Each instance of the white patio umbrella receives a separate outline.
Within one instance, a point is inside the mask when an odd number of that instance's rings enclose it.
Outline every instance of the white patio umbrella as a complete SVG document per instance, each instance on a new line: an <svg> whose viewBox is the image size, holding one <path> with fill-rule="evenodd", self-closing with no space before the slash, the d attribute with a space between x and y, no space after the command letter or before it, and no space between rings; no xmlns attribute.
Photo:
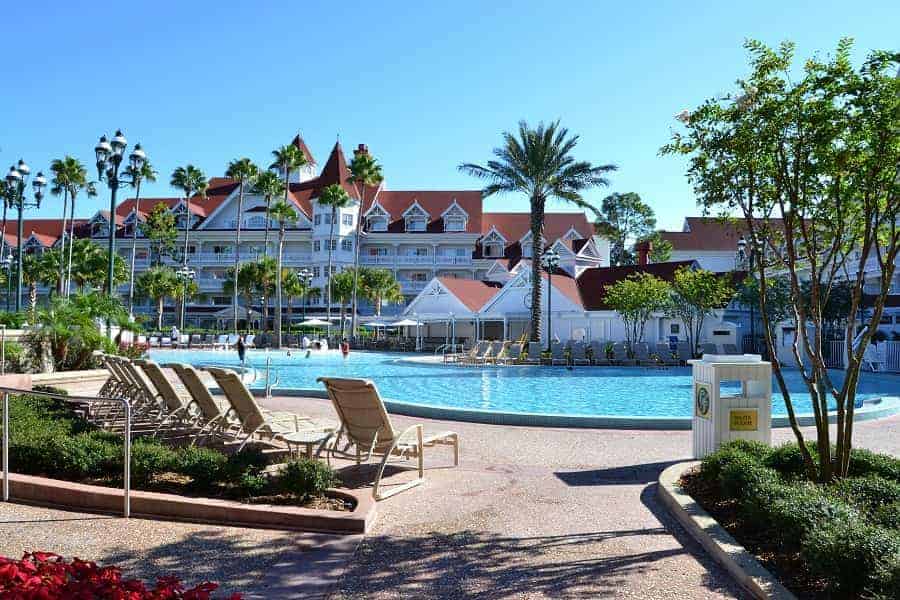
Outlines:
<svg viewBox="0 0 900 600"><path fill-rule="evenodd" d="M306 320L298 324L304 326L328 326L330 322L315 318L311 318Z"/></svg>
<svg viewBox="0 0 900 600"><path fill-rule="evenodd" d="M416 327L415 334L417 350L420 344L419 341L419 335L420 327L422 323L419 321L406 318L392 323L391 325L395 327ZM410 337L408 331L406 337Z"/></svg>

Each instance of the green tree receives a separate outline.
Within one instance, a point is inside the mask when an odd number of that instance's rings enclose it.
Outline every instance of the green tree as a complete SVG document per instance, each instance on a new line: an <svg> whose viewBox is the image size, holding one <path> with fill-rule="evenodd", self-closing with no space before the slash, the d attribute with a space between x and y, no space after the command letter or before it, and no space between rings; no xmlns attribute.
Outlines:
<svg viewBox="0 0 900 600"><path fill-rule="evenodd" d="M278 174L272 171L264 171L259 174L254 184L254 192L263 196L265 201L266 208L264 238L264 253L268 258L269 252L269 237L271 210L273 198L281 195L284 191L284 186Z"/></svg>
<svg viewBox="0 0 900 600"><path fill-rule="evenodd" d="M163 256L172 256L178 234L175 217L164 203L160 202L153 206L141 226L142 233L147 240L151 250L152 259L155 266L161 265Z"/></svg>
<svg viewBox="0 0 900 600"><path fill-rule="evenodd" d="M129 163L123 170L123 180L135 190L134 205L134 221L132 225L132 239L129 274L129 297L128 308L129 314L133 315L134 301L137 240L140 229L140 189L143 181L155 182L157 173L149 160L145 158L139 170Z"/></svg>
<svg viewBox="0 0 900 600"><path fill-rule="evenodd" d="M283 186L282 190L284 203L289 204L290 179L293 172L302 168L308 164L307 157L299 147L293 144L289 144L280 147L272 151L274 162L270 165L270 169L275 169L279 171L283 178Z"/></svg>
<svg viewBox="0 0 900 600"><path fill-rule="evenodd" d="M659 231L655 231L649 235L639 240L639 242L648 242L652 245L649 257L650 262L655 263L667 262L671 259L671 255L673 248L672 244L668 241L663 239Z"/></svg>
<svg viewBox="0 0 900 600"><path fill-rule="evenodd" d="M154 301L157 308L157 329L161 331L165 299L170 297L174 299L184 287L173 269L167 266L154 266L142 273L137 280L137 293Z"/></svg>
<svg viewBox="0 0 900 600"><path fill-rule="evenodd" d="M238 205L235 220L235 258L233 272L240 273L240 247L244 200L244 195L248 185L252 186L259 173L258 167L248 158L240 158L229 162L226 172L226 176L239 182ZM238 287L233 288L233 324L234 332L238 333Z"/></svg>
<svg viewBox="0 0 900 600"><path fill-rule="evenodd" d="M639 272L632 274L608 287L605 294L605 302L620 315L625 326L626 340L632 350L637 343L642 341L646 324L653 314L665 311L668 305L670 291L670 287L668 283L648 273Z"/></svg>
<svg viewBox="0 0 900 600"><path fill-rule="evenodd" d="M799 428L768 323L763 327L776 378L810 478L825 482L848 475L856 391L864 350L877 330L894 273L900 242L900 176L900 79L896 78L900 53L874 50L858 69L851 61L852 42L845 38L832 56L808 58L800 69L794 66L795 45L785 41L776 50L752 39L745 44L750 56L750 74L737 82L736 92L716 97L678 115L685 128L676 132L661 152L689 157L687 174L701 205L709 212L739 214L752 247L764 249L755 265L761 303L767 299L769 270L787 277L798 332L792 350L811 399L815 418L818 461L814 461ZM823 339L827 332L822 300L840 280L850 281L851 300L846 319L846 347L848 362L843 383L835 386L826 367ZM857 323L862 329L856 340L857 315L867 280L875 279L880 292L874 296L871 312ZM829 425L829 403L836 407L836 438L833 451ZM803 293L803 281L810 281L808 302Z"/></svg>
<svg viewBox="0 0 900 600"><path fill-rule="evenodd" d="M684 324L692 353L696 356L700 337L705 320L715 310L724 308L734 296L734 290L726 277L705 270L682 267L677 270L671 285L672 296L668 311L671 316L678 319Z"/></svg>
<svg viewBox="0 0 900 600"><path fill-rule="evenodd" d="M790 285L786 278L782 277L770 278L767 283L765 302L760 302L760 289L759 282L752 272L750 273L736 290L736 299L742 306L753 309L751 317L753 321L753 338L758 338L762 332L757 327L757 321L764 322L768 327L773 328L768 334L773 337L776 335L774 329L779 323L793 317L793 311L791 306ZM757 348L757 339L753 339L753 348ZM766 318L762 320L762 313L765 309Z"/></svg>
<svg viewBox="0 0 900 600"><path fill-rule="evenodd" d="M240 266L235 284L234 269L230 268L226 273L226 277L223 283L223 292L236 298L240 297L244 302L248 315L247 324L249 329L250 318L249 317L252 306L253 295L258 292L260 288L259 279L259 273L254 263L245 263Z"/></svg>
<svg viewBox="0 0 900 600"><path fill-rule="evenodd" d="M192 223L191 198L197 195L204 199L208 188L208 181L203 172L195 166L189 164L183 167L178 167L173 171L170 181L171 186L183 192L185 207L184 241L182 261L184 270L187 270L189 251L189 236ZM187 278L183 278L183 292L181 300L182 304L186 303L191 281ZM184 329L184 310L180 310L179 329Z"/></svg>
<svg viewBox="0 0 900 600"><path fill-rule="evenodd" d="M57 283L59 275L58 267L60 253L52 251L47 251L46 256L42 254L24 254L23 259L23 282L29 289L29 320L34 324L37 309L38 293L38 286L43 284L52 287Z"/></svg>
<svg viewBox="0 0 900 600"><path fill-rule="evenodd" d="M94 183L88 181L87 169L79 160L66 155L63 159L54 160L51 166L53 176L51 192L58 196L61 192L64 196L63 219L61 234L61 248L64 252L67 239L69 244L65 275L60 271L60 280L65 282L62 286L62 292L66 295L70 295L69 283L71 279L72 261L72 246L71 241L75 239L74 232L75 223L74 214L76 197L80 191L84 191L89 198L97 195ZM66 235L66 226L65 209L67 201L70 201L69 214L69 228L68 235ZM64 264L60 262L60 270Z"/></svg>
<svg viewBox="0 0 900 600"><path fill-rule="evenodd" d="M354 187L359 203L359 210L356 222L354 240L354 279L351 304L351 333L355 336L357 332L358 304L360 268L360 238L366 198L365 193L368 188L375 188L373 203L377 200L383 178L381 165L367 150L357 149L349 167L351 174L348 180Z"/></svg>
<svg viewBox="0 0 900 600"><path fill-rule="evenodd" d="M540 122L534 130L524 121L520 121L517 135L509 132L503 133L503 145L493 150L496 158L483 165L464 163L459 166L459 170L488 182L482 193L486 196L502 193L521 193L528 196L530 203L530 231L532 238L532 282L542 282L540 257L543 252L543 232L546 201L559 199L589 210L596 214L597 210L583 199L581 192L588 188L609 185L605 175L617 168L613 165L595 166L586 161L578 161L571 155L579 140L577 135L569 135L568 129L560 126L558 121L546 125ZM541 341L541 300L540 285L532 285L531 336L534 341Z"/></svg>
<svg viewBox="0 0 900 600"><path fill-rule="evenodd" d="M626 193L614 193L602 199L601 208L603 218L595 224L596 231L611 240L610 265L628 265L637 263L635 246L637 242L649 240L655 245L663 241L656 234L656 218L653 209L641 199L637 193L630 192ZM664 256L664 244L657 256ZM671 244L667 248L671 254Z"/></svg>
<svg viewBox="0 0 900 600"><path fill-rule="evenodd" d="M334 235L338 212L341 209L351 205L352 200L345 190L339 184L332 184L323 189L318 199L318 205L330 208L330 229L328 243L328 261L326 277L326 308L327 316L330 323L333 287L329 283L333 273L333 255L336 244ZM343 333L343 321L341 327Z"/></svg>
<svg viewBox="0 0 900 600"><path fill-rule="evenodd" d="M329 296L333 300L338 302L340 307L340 335L342 339L345 334L345 315L347 306L352 296L354 274L352 268L335 274L328 280L330 288Z"/></svg>
<svg viewBox="0 0 900 600"><path fill-rule="evenodd" d="M362 268L358 275L361 282L361 288L364 296L373 303L375 315L380 317L383 303L399 303L403 301L403 297L400 285L390 270L386 269Z"/></svg>
<svg viewBox="0 0 900 600"><path fill-rule="evenodd" d="M278 278L276 288L276 311L275 318L276 348L280 348L282 343L282 323L284 272L283 267L283 250L287 224L296 222L298 216L295 210L284 201L278 201L271 209L271 217L277 221L279 226L277 256L276 273L282 273L282 277ZM295 279L299 280L298 276L294 275Z"/></svg>

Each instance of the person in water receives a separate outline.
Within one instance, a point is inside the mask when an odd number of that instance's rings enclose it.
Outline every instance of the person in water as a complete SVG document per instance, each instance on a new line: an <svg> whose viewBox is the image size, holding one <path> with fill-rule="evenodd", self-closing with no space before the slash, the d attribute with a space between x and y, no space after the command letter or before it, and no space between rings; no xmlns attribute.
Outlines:
<svg viewBox="0 0 900 600"><path fill-rule="evenodd" d="M309 359L311 356L311 350L309 349L308 348L305 357L305 358Z"/></svg>
<svg viewBox="0 0 900 600"><path fill-rule="evenodd" d="M342 354L344 358L347 358L350 352L350 346L348 341L345 337L341 342L340 349Z"/></svg>
<svg viewBox="0 0 900 600"><path fill-rule="evenodd" d="M236 345L237 350L240 362L243 367L245 364L246 346L243 335L239 335Z"/></svg>

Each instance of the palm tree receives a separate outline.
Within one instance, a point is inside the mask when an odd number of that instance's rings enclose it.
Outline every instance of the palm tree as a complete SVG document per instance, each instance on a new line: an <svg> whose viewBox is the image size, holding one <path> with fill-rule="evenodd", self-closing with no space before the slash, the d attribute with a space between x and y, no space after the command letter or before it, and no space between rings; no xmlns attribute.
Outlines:
<svg viewBox="0 0 900 600"><path fill-rule="evenodd" d="M165 266L154 266L141 274L137 281L138 293L153 300L157 307L157 329L161 331L164 307L164 302L167 297L175 297L182 287L177 275L171 267Z"/></svg>
<svg viewBox="0 0 900 600"><path fill-rule="evenodd" d="M578 142L579 137L571 134L556 121L546 125L542 122L533 130L524 120L519 122L518 137L511 132L503 132L503 146L493 149L495 159L487 162L484 166L472 163L461 163L459 170L488 182L481 193L485 196L501 193L516 192L526 194L530 201L530 231L532 238L532 273L531 336L534 341L541 341L541 256L543 252L543 230L546 201L559 199L596 213L596 209L583 199L581 192L589 187L605 186L609 183L604 175L617 169L613 164L594 166L588 161L577 161L571 154Z"/></svg>
<svg viewBox="0 0 900 600"><path fill-rule="evenodd" d="M283 179L283 201L289 204L288 198L291 174L309 164L307 157L298 147L293 144L288 144L271 151L275 161L270 165L270 169L276 169L281 172Z"/></svg>
<svg viewBox="0 0 900 600"><path fill-rule="evenodd" d="M332 287L330 283L333 272L333 252L335 244L334 236L335 224L337 218L338 210L346 207L351 204L352 200L345 190L339 184L332 184L323 189L318 200L319 205L323 206L327 206L331 208L330 220L330 231L328 243L328 262L326 278L326 310L330 328L331 307L332 301ZM341 325L343 332L343 321Z"/></svg>
<svg viewBox="0 0 900 600"><path fill-rule="evenodd" d="M351 306L351 327L352 335L356 335L357 325L359 279L360 241L365 200L365 192L368 187L376 187L373 204L377 199L383 177L381 166L375 158L366 150L361 150L356 151L349 167L351 174L348 180L355 187L360 204L360 208L355 230L354 251L354 281Z"/></svg>
<svg viewBox="0 0 900 600"><path fill-rule="evenodd" d="M272 199L282 193L284 185L279 178L278 174L273 171L266 171L259 174L254 185L254 192L263 195L266 204L266 208L264 242L264 254L268 257L269 246L268 245L270 227L269 226Z"/></svg>
<svg viewBox="0 0 900 600"><path fill-rule="evenodd" d="M303 281L299 276L296 271L286 268L282 270L282 282L281 280L282 294L287 295L287 320L290 327L292 315L293 303L294 298L301 298L305 296L308 291Z"/></svg>
<svg viewBox="0 0 900 600"><path fill-rule="evenodd" d="M228 270L226 277L223 283L223 293L232 295L235 299L239 296L244 299L247 311L247 325L249 330L251 305L253 296L258 287L257 282L257 274L253 263L240 265L236 282L233 268Z"/></svg>
<svg viewBox="0 0 900 600"><path fill-rule="evenodd" d="M239 197L236 218L234 273L240 273L240 243L244 196L246 186L253 183L258 175L259 169L249 158L240 158L229 162L226 172L226 177L239 181ZM238 334L238 291L236 286L233 291L233 308L234 332Z"/></svg>
<svg viewBox="0 0 900 600"><path fill-rule="evenodd" d="M129 185L135 189L134 221L132 225L132 238L131 257L129 277L129 302L128 309L129 315L133 316L135 277L136 254L137 238L139 229L140 215L140 193L141 183L145 180L149 182L155 182L157 173L153 168L149 160L145 158L140 169L136 169L130 164L126 166L123 172Z"/></svg>
<svg viewBox="0 0 900 600"><path fill-rule="evenodd" d="M207 178L201 170L190 164L184 167L177 167L172 173L170 185L184 193L185 203L184 248L182 261L184 274L183 279L183 290L179 322L179 329L184 329L184 305L186 304L189 279L186 275L188 264L189 233L191 227L192 215L190 203L192 198L195 194L205 198L208 187Z"/></svg>
<svg viewBox="0 0 900 600"><path fill-rule="evenodd" d="M54 174L52 192L55 194L64 193L64 213L62 235L64 249L66 235L65 206L66 202L70 201L69 228L68 236L69 244L68 263L65 276L65 283L61 285L61 290L67 297L69 293L69 284L72 262L72 243L74 239L74 223L75 201L79 190L86 190L87 196L96 196L96 191L93 183L87 181L88 173L86 167L77 159L67 155L62 159L54 160L50 167ZM62 261L60 261L60 280L63 280Z"/></svg>
<svg viewBox="0 0 900 600"><path fill-rule="evenodd" d="M277 277L276 288L276 312L275 316L276 348L280 348L282 340L282 318L283 270L282 266L283 260L283 249L286 232L286 227L288 223L294 223L297 219L297 213L290 205L283 201L280 201L271 208L271 216L279 223L279 230L276 273L282 273L282 277Z"/></svg>
<svg viewBox="0 0 900 600"><path fill-rule="evenodd" d="M376 269L364 268L360 270L361 288L364 296L373 303L376 317L381 315L382 303L398 303L404 301L400 285L390 270L386 269Z"/></svg>
<svg viewBox="0 0 900 600"><path fill-rule="evenodd" d="M352 270L346 270L329 278L329 286L331 298L339 303L340 309L340 335L343 339L345 331L345 313L347 305L351 298L354 275Z"/></svg>
<svg viewBox="0 0 900 600"><path fill-rule="evenodd" d="M262 296L262 312L264 329L267 327L269 310L268 309L268 299L272 297L274 291L278 281L275 259L270 257L263 257L258 260L243 266L242 271L247 271L247 276L252 282L252 289Z"/></svg>

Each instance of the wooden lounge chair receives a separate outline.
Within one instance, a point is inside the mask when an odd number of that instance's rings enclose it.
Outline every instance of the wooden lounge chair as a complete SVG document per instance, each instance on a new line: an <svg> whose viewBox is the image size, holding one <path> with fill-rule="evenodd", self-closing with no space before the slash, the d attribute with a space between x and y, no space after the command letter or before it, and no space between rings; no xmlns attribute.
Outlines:
<svg viewBox="0 0 900 600"><path fill-rule="evenodd" d="M246 387L236 372L226 369L210 367L206 370L213 378L231 405L240 424L242 440L238 450L242 449L257 434L261 439L272 440L280 439L283 434L309 429L325 431L332 429L327 422L292 413L266 411L259 406L252 394Z"/></svg>
<svg viewBox="0 0 900 600"><path fill-rule="evenodd" d="M622 342L613 343L613 353L612 362L617 365L628 366L635 366L637 362L635 359L629 356L628 345Z"/></svg>
<svg viewBox="0 0 900 600"><path fill-rule="evenodd" d="M681 362L673 353L667 343L658 343L657 348L656 355L665 366L677 366L681 364Z"/></svg>
<svg viewBox="0 0 900 600"><path fill-rule="evenodd" d="M317 379L324 385L339 417L341 424L335 442L329 449L330 455L341 454L347 457L354 458L350 453L337 450L342 435L355 449L356 464L369 461L373 456L381 456L381 461L374 481L373 495L376 500L381 500L423 483L424 479L424 449L438 444L453 445L455 467L459 462L459 437L457 433L449 431L425 434L423 424L415 424L402 431L395 429L374 383L368 380L356 379L328 378ZM417 459L418 477L414 480L393 488L386 492L380 492L379 488L386 464L391 455Z"/></svg>
<svg viewBox="0 0 900 600"><path fill-rule="evenodd" d="M607 350L607 345L605 341L594 341L590 343L591 352L592 350L591 364L596 365L602 365L607 366L612 364L607 355L606 348Z"/></svg>

